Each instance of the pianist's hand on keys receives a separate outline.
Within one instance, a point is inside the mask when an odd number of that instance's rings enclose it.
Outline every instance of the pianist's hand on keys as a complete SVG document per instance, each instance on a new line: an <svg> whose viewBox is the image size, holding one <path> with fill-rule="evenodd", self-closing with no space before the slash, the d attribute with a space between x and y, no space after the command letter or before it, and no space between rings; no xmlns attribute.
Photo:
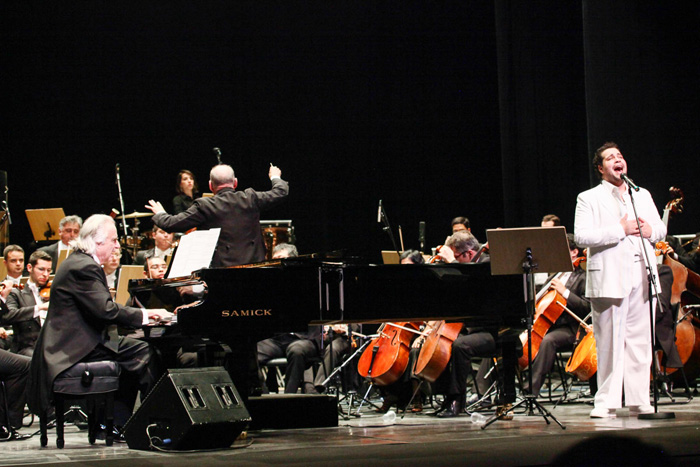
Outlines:
<svg viewBox="0 0 700 467"><path fill-rule="evenodd" d="M150 321L157 323L166 322L171 322L173 314L164 309L147 309L148 316Z"/></svg>

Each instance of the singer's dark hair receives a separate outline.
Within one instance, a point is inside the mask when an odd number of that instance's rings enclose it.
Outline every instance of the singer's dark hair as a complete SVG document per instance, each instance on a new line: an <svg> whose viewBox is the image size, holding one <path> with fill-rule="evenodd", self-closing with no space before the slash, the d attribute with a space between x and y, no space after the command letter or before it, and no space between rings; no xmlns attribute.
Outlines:
<svg viewBox="0 0 700 467"><path fill-rule="evenodd" d="M177 175L176 190L177 194L183 194L181 187L182 177L186 174L190 176L193 180L193 195L199 192L198 189L198 184L196 178L192 172L186 169L182 169Z"/></svg>
<svg viewBox="0 0 700 467"><path fill-rule="evenodd" d="M602 153L606 150L611 148L615 148L619 149L618 145L613 142L607 142L595 151L592 161L593 168L598 177L602 179L602 173L598 169L598 167L602 167L603 161Z"/></svg>

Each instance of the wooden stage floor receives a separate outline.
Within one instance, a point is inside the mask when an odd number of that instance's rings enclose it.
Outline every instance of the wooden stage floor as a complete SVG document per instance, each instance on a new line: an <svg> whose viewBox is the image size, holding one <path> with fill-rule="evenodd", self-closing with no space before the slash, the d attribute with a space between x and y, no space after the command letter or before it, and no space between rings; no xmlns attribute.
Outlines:
<svg viewBox="0 0 700 467"><path fill-rule="evenodd" d="M445 420L423 414L410 414L392 423L385 422L381 416L365 409L361 416L350 420L339 419L339 427L289 430L264 430L248 433L248 441L253 441L249 447L202 453L170 452L166 453L130 450L125 443L107 447L100 440L93 447L88 444L86 434L72 425L66 426L66 447L62 450L55 448L55 432L49 432L49 448L40 448L38 436L27 440L0 443L0 465L21 465L190 466L230 465L249 466L284 465L301 466L323 465L342 466L378 465L391 466L489 465L504 466L550 464L555 456L578 443L598 436L619 435L657 445L678 465L700 465L700 399L683 404L668 405L668 399L661 399L660 411L672 411L677 416L672 420L647 421L629 417L626 410L619 412L616 419L594 420L587 417L592 407L584 402L567 403L552 409L552 403L544 404L567 429L562 429L554 423L547 425L542 417L516 413L512 421L499 421L484 430L472 423L468 415ZM610 455L611 465L626 465L617 452ZM37 429L35 425L21 431L29 434Z"/></svg>

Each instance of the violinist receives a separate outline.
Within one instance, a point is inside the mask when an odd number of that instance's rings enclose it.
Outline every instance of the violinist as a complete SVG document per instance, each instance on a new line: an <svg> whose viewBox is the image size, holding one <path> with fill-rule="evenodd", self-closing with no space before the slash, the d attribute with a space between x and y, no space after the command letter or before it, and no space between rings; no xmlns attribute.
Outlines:
<svg viewBox="0 0 700 467"><path fill-rule="evenodd" d="M556 357L556 351L564 349L570 349L574 342L579 324L577 320L571 316L567 312L563 312L543 337L539 350L532 363L532 386L529 390L533 395L538 396L546 374L551 371ZM585 270L575 261L579 256L580 251L574 240L573 234L568 233L567 237L571 258L575 265L574 271L554 278L547 281L549 288L557 291L566 301L566 306L578 316L583 319L590 311L590 302L585 297L585 281L586 277Z"/></svg>
<svg viewBox="0 0 700 467"><path fill-rule="evenodd" d="M489 254L485 253L477 256L482 248L474 236L467 230L461 230L456 232L447 239L444 246L439 249L437 253L438 258L447 263L471 263L478 257L477 263L490 262Z"/></svg>
<svg viewBox="0 0 700 467"><path fill-rule="evenodd" d="M3 262L7 271L7 276L3 280L6 286L7 291L3 290L2 295L4 300L8 295L12 285L20 285L20 279L23 273L25 259L24 254L24 250L18 245L11 244L6 247L3 252ZM8 285L10 289L7 288Z"/></svg>
<svg viewBox="0 0 700 467"><path fill-rule="evenodd" d="M79 216L75 215L63 217L59 223L59 234L60 240L57 242L48 246L39 248L49 254L52 260L52 273L54 273L57 265L60 252L66 250L71 250L69 243L77 238L82 227L83 221Z"/></svg>
<svg viewBox="0 0 700 467"><path fill-rule="evenodd" d="M27 267L29 278L25 287L21 290L16 288L9 294L6 302L7 306L7 312L3 317L4 322L13 325L13 352L31 357L33 351L50 303L41 297L41 290L47 287L52 265L51 255L42 250L38 250L31 254Z"/></svg>

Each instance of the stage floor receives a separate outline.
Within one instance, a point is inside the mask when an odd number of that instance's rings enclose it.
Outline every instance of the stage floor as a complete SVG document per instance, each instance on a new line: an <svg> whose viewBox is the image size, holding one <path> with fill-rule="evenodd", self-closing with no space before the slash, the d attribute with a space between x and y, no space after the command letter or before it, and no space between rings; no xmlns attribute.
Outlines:
<svg viewBox="0 0 700 467"><path fill-rule="evenodd" d="M662 446L678 465L700 465L700 400L671 405L663 398L658 410L675 412L675 419L650 421L628 417L626 410L619 412L617 419L595 420L587 417L592 407L584 402L567 403L552 409L553 404L547 402L545 406L565 427L565 431L554 423L548 425L542 417L516 413L512 421L498 421L485 430L472 423L468 415L445 420L423 414L409 414L402 420L399 416L394 423L386 423L381 416L365 409L361 417L348 420L339 419L339 427L289 430L265 430L248 433L249 447L201 453L170 452L166 453L130 450L125 443L106 448L103 440L90 447L86 434L72 425L66 427L66 444L63 450L56 449L54 429L49 432L49 448L40 448L38 436L28 440L0 443L0 465L46 465L50 464L175 466L182 465L238 465L251 466L274 465L340 465L344 466L369 465L405 466L410 465L493 465L504 466L527 465L547 465L559 454L581 441L603 435L619 435ZM610 459L615 465L624 465L626 460L611 452ZM23 433L33 433L35 426L22 429Z"/></svg>

